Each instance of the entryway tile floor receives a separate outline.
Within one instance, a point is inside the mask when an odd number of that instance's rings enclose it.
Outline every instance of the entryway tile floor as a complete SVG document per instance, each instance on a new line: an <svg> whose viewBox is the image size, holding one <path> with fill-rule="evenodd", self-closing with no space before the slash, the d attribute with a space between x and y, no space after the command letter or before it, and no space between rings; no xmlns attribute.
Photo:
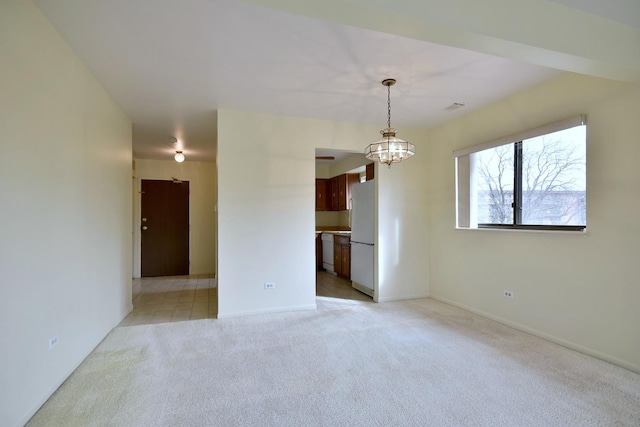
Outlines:
<svg viewBox="0 0 640 427"><path fill-rule="evenodd" d="M183 321L199 319L216 318L217 314L217 294L216 279L211 275L193 275L189 276L173 276L133 279L133 309L118 326L126 326Z"/></svg>
<svg viewBox="0 0 640 427"><path fill-rule="evenodd" d="M133 309L118 326L128 326L194 320L199 319L216 318L218 302L217 289L217 282L213 275L194 275L190 276L174 276L133 279ZM317 309L336 309L356 305L373 303L372 298L352 288L350 281L326 272L317 272L316 281L316 301Z"/></svg>

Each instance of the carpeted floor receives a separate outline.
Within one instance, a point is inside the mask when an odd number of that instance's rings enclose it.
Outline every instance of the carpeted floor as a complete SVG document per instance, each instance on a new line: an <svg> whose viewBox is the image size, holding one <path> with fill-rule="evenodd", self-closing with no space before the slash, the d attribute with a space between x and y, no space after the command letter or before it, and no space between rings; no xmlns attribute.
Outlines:
<svg viewBox="0 0 640 427"><path fill-rule="evenodd" d="M217 320L209 319L186 322L119 327L112 332L35 415L27 426L444 426L640 426L640 375L432 300L426 299L380 304L355 305L341 308Z"/></svg>

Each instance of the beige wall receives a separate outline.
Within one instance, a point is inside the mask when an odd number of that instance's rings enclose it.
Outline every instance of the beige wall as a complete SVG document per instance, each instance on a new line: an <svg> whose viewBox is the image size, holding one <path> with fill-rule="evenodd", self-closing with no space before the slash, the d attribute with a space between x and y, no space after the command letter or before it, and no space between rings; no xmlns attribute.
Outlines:
<svg viewBox="0 0 640 427"><path fill-rule="evenodd" d="M402 129L401 138L416 144L416 155L405 162L388 167L384 165L376 165L375 173L378 196L377 206L378 210L377 261L377 281L380 288L376 299L381 302L430 296L430 264L428 256L430 233L427 224L428 205L427 192L427 167L429 156L426 141L426 132Z"/></svg>
<svg viewBox="0 0 640 427"><path fill-rule="evenodd" d="M184 181L189 181L190 196L189 201L190 233L190 274L215 274L215 250L216 232L215 213L216 193L217 189L215 163L207 162L188 162L178 163L172 160L163 161L135 159L136 189L135 193L134 236L134 277L140 277L140 181L143 179L170 180L174 177Z"/></svg>
<svg viewBox="0 0 640 427"><path fill-rule="evenodd" d="M349 151L345 157L339 160L327 161L323 161L315 166L316 178L321 178L328 179L358 169L364 170L364 166L372 162L363 155L363 149L361 149L356 152ZM363 148L367 143L366 141L362 142ZM336 150L340 152L345 150Z"/></svg>
<svg viewBox="0 0 640 427"><path fill-rule="evenodd" d="M342 159L330 163L329 166L330 177L334 177L346 173L352 173L355 169L360 169L364 171L365 166L372 162L363 155L363 148L356 153L351 154ZM359 143L365 147L368 143L373 141L366 140Z"/></svg>
<svg viewBox="0 0 640 427"><path fill-rule="evenodd" d="M314 256L315 198L315 148L325 148L361 151L366 143L379 136L379 128L371 125L263 115L229 111L218 111L219 287L219 317L278 311L315 308L315 260ZM414 164L409 172L403 170L404 165L397 165L381 174L379 180L384 192L378 195L382 219L394 222L381 227L380 241L382 248L395 256L379 258L378 270L384 271L384 280L380 282L380 295L386 300L429 294L427 265L422 259L426 245L426 202L405 216L407 210L402 208L400 216L393 207L395 203L409 200L424 201L426 185L418 164ZM407 132L403 135L412 135L418 150L424 146L424 134ZM265 291L262 284L267 281L276 283L276 289ZM412 277L420 277L420 282L406 284ZM236 156L237 150L243 150L243 156ZM408 185L399 185L408 179L412 182Z"/></svg>
<svg viewBox="0 0 640 427"><path fill-rule="evenodd" d="M131 123L30 1L7 0L0 2L0 141L2 147L0 159L0 293L0 328L3 334L0 355L0 426L22 426L39 407L106 335L131 309ZM50 351L48 339L58 336L58 344Z"/></svg>
<svg viewBox="0 0 640 427"><path fill-rule="evenodd" d="M432 296L635 370L640 372L640 311L637 306L640 296L640 223L637 219L640 208L640 170L636 164L640 154L637 119L640 111L640 87L575 75L566 75L546 84L533 88L430 131L429 135L428 174L431 243L429 247ZM454 150L576 115L587 113L587 233L570 234L483 230L455 230ZM504 288L516 292L514 301L501 296Z"/></svg>
<svg viewBox="0 0 640 427"><path fill-rule="evenodd" d="M315 223L316 227L328 227L332 226L349 227L350 225L350 211L346 210L341 211L315 211Z"/></svg>

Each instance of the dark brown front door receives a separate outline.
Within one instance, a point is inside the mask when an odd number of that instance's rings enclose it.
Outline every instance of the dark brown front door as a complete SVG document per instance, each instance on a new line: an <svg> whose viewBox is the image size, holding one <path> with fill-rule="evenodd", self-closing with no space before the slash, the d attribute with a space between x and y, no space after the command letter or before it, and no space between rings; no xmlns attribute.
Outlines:
<svg viewBox="0 0 640 427"><path fill-rule="evenodd" d="M149 180L141 180L142 197L141 210L141 273L142 277L159 276L182 275L189 275L189 182L185 181L180 183L171 181Z"/></svg>

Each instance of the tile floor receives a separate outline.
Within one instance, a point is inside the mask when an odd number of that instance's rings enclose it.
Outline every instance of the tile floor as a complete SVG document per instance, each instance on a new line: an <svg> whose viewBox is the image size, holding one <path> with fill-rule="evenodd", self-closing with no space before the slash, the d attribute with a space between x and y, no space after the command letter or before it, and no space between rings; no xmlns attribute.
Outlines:
<svg viewBox="0 0 640 427"><path fill-rule="evenodd" d="M216 279L211 275L202 275L198 276L174 276L133 279L133 310L118 326L130 326L144 324L162 323L210 318L216 318L218 301ZM316 299L317 309L332 309L341 308L353 305L373 303L372 298L352 288L351 282L326 272L317 272L316 281Z"/></svg>
<svg viewBox="0 0 640 427"><path fill-rule="evenodd" d="M216 318L217 312L217 294L216 279L211 275L173 276L133 279L133 310L118 326L125 326L182 321L209 318Z"/></svg>

